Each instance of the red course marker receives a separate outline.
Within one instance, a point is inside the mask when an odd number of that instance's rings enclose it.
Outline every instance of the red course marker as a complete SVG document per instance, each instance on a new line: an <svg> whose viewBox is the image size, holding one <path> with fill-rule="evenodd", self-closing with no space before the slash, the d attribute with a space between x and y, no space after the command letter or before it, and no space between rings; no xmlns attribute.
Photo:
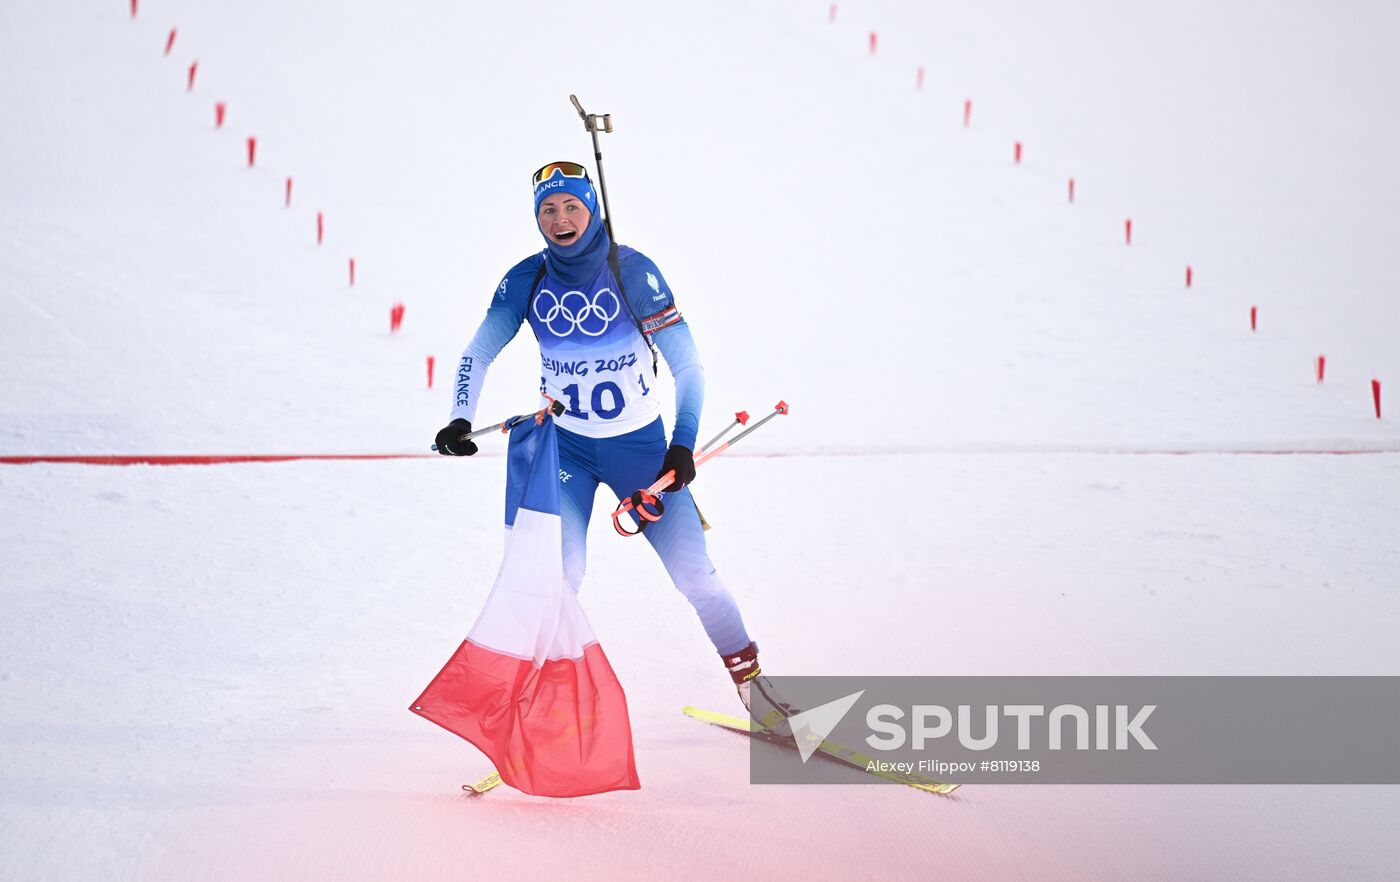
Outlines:
<svg viewBox="0 0 1400 882"><path fill-rule="evenodd" d="M1128 218L1125 222L1125 244L1132 245L1132 220Z"/></svg>
<svg viewBox="0 0 1400 882"><path fill-rule="evenodd" d="M1257 331L1257 306L1251 306L1250 311L1250 319L1251 331Z"/></svg>
<svg viewBox="0 0 1400 882"><path fill-rule="evenodd" d="M131 13L131 17L134 18L137 16L138 6L138 0L131 0L130 5Z"/></svg>
<svg viewBox="0 0 1400 882"><path fill-rule="evenodd" d="M869 49L871 55L875 55L877 47L877 32L871 31L869 35Z"/></svg>
<svg viewBox="0 0 1400 882"><path fill-rule="evenodd" d="M192 62L188 70L187 91L192 91L194 87L195 83L198 66L198 60Z"/></svg>
<svg viewBox="0 0 1400 882"><path fill-rule="evenodd" d="M430 355L427 358L427 388L431 389L433 385L434 364L435 362L434 356Z"/></svg>
<svg viewBox="0 0 1400 882"><path fill-rule="evenodd" d="M355 258L349 258L349 284L352 288L355 283Z"/></svg>
<svg viewBox="0 0 1400 882"><path fill-rule="evenodd" d="M405 306L401 303L395 303L391 308L391 333L397 332L400 328L404 314Z"/></svg>
<svg viewBox="0 0 1400 882"><path fill-rule="evenodd" d="M1324 354L1317 357L1316 368L1316 380L1318 384L1324 383L1326 359Z"/></svg>
<svg viewBox="0 0 1400 882"><path fill-rule="evenodd" d="M324 220L322 212L317 212L317 244L320 245L323 243L324 231Z"/></svg>
<svg viewBox="0 0 1400 882"><path fill-rule="evenodd" d="M222 128L224 124L226 113L226 102L216 102L215 107L216 128Z"/></svg>
<svg viewBox="0 0 1400 882"><path fill-rule="evenodd" d="M833 22L836 20L837 10L837 4L831 3L829 9L829 13L828 18L829 22Z"/></svg>
<svg viewBox="0 0 1400 882"><path fill-rule="evenodd" d="M177 28L172 28L169 33L165 46L164 55L169 56L171 52L177 36Z"/></svg>
<svg viewBox="0 0 1400 882"><path fill-rule="evenodd" d="M1018 164L1021 162L1023 153L1023 147L1022 142L1017 141L1014 145L1014 161Z"/></svg>
<svg viewBox="0 0 1400 882"><path fill-rule="evenodd" d="M1193 278L1193 270L1191 266L1187 264L1185 271L1185 285L1188 289L1192 286Z"/></svg>
<svg viewBox="0 0 1400 882"><path fill-rule="evenodd" d="M248 165L251 169L255 163L256 145L257 142L256 137L250 136L247 139L247 145Z"/></svg>
<svg viewBox="0 0 1400 882"><path fill-rule="evenodd" d="M285 190L284 207L290 207L292 199L293 184L293 180L290 176L286 178L285 185Z"/></svg>
<svg viewBox="0 0 1400 882"><path fill-rule="evenodd" d="M1381 419L1381 382L1377 379L1373 379L1371 382L1376 419Z"/></svg>
<svg viewBox="0 0 1400 882"><path fill-rule="evenodd" d="M923 89L925 77L925 68L921 65L917 69L916 87L919 91Z"/></svg>
<svg viewBox="0 0 1400 882"><path fill-rule="evenodd" d="M1072 177L1068 179L1068 202L1073 205L1075 198L1075 179Z"/></svg>
<svg viewBox="0 0 1400 882"><path fill-rule="evenodd" d="M964 103L963 125L966 128L970 126L970 120L972 109L972 103L971 99L966 99Z"/></svg>

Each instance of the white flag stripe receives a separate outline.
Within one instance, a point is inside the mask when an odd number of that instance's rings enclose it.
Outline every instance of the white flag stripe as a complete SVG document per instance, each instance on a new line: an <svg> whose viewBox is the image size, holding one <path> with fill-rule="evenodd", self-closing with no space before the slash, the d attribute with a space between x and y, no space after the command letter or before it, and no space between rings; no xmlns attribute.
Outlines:
<svg viewBox="0 0 1400 882"><path fill-rule="evenodd" d="M550 660L581 659L587 646L598 641L563 573L561 545L561 521L558 515L520 508L510 531L501 568L481 615L467 638L475 644L514 658L531 659L538 665Z"/></svg>

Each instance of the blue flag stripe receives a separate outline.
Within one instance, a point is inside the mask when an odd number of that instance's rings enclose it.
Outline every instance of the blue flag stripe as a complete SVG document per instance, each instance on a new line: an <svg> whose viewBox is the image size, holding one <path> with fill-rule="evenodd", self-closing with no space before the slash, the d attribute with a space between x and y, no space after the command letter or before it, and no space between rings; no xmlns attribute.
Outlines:
<svg viewBox="0 0 1400 882"><path fill-rule="evenodd" d="M558 446L554 421L548 418L538 425L531 418L511 429L507 462L507 482L505 498L505 524L513 527L517 511L521 507L547 514L560 515L560 505L558 475Z"/></svg>

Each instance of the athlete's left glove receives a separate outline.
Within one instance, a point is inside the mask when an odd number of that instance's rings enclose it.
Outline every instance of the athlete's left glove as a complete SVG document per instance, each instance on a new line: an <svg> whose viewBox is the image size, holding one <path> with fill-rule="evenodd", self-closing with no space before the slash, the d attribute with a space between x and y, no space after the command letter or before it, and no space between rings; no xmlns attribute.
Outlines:
<svg viewBox="0 0 1400 882"><path fill-rule="evenodd" d="M435 440L438 451L441 455L468 456L475 454L479 449L475 442L468 440L463 441L458 439L463 435L469 434L472 430L470 422L464 419L459 418L453 420L450 424L439 431Z"/></svg>
<svg viewBox="0 0 1400 882"><path fill-rule="evenodd" d="M696 468L692 451L688 447L674 444L669 447L660 470L656 477L659 478L674 468L675 478L672 484L662 490L664 492L673 492L681 489L693 481L696 475Z"/></svg>

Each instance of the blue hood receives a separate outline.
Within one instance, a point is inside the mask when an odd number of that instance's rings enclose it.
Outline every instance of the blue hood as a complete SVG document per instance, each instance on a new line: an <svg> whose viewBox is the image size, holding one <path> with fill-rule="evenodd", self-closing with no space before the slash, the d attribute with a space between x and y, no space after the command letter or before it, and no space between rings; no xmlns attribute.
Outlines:
<svg viewBox="0 0 1400 882"><path fill-rule="evenodd" d="M606 261L611 247L611 242L599 211L592 215L588 226L576 241L566 246L557 245L540 231L547 244L547 254L546 259L549 273L554 278L569 285L582 286L594 279Z"/></svg>

